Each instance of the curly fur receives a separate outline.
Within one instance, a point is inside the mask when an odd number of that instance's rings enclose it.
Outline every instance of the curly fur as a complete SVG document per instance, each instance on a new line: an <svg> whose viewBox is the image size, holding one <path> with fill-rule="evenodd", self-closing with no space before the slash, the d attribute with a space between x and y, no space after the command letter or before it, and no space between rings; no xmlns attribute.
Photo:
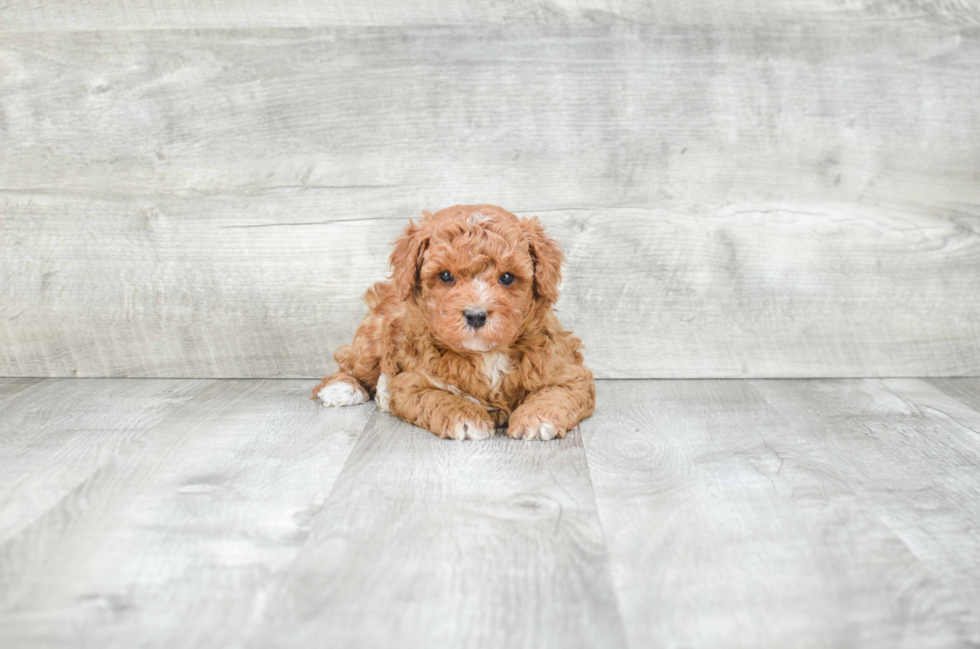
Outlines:
<svg viewBox="0 0 980 649"><path fill-rule="evenodd" d="M536 217L522 219L493 205L461 206L441 210L410 223L393 247L390 280L377 283L364 294L369 309L352 342L339 348L334 355L340 369L313 389L313 399L326 394L323 389L337 383L350 384L351 403L360 394L374 396L380 407L445 439L485 439L506 423L509 437L525 439L558 439L594 410L595 390L592 372L583 365L582 342L563 329L552 308L558 296L563 254L557 243L548 237ZM488 313L485 326L469 327L462 311L480 307ZM516 277L509 287L498 280L506 272ZM453 274L453 281L447 284L439 276L444 270ZM335 397L322 400L325 405L346 405ZM329 394L339 393L338 385Z"/></svg>

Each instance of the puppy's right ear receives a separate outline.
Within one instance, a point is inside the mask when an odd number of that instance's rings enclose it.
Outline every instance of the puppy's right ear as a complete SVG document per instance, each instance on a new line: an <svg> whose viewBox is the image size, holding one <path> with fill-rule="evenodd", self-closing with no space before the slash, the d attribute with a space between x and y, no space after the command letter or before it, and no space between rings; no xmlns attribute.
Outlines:
<svg viewBox="0 0 980 649"><path fill-rule="evenodd" d="M395 242L390 258L391 280L397 295L403 300L408 299L419 286L420 280L420 271L424 253L428 245L429 240L427 219L431 216L428 212L423 212L423 218L417 223L411 221L402 234Z"/></svg>

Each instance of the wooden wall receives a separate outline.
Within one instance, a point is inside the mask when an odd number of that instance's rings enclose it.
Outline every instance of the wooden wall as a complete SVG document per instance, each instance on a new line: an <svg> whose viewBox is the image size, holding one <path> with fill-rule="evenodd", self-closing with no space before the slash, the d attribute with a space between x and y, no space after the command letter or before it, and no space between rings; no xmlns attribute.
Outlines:
<svg viewBox="0 0 980 649"><path fill-rule="evenodd" d="M980 2L787 0L418 2L162 0L142 6L130 0L8 0L0 9L0 376L315 377L333 370L332 350L351 336L363 312L361 292L384 274L388 243L412 216L457 203L490 202L543 220L569 253L560 311L564 322L586 341L588 362L600 377L940 376L980 374Z"/></svg>

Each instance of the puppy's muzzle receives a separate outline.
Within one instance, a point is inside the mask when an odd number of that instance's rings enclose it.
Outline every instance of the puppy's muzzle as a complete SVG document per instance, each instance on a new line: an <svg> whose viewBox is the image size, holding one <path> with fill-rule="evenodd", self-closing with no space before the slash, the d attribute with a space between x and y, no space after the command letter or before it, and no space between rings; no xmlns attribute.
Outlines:
<svg viewBox="0 0 980 649"><path fill-rule="evenodd" d="M485 325L487 317L487 313L484 309L476 308L471 308L463 311L464 316L468 325L475 329L479 329Z"/></svg>

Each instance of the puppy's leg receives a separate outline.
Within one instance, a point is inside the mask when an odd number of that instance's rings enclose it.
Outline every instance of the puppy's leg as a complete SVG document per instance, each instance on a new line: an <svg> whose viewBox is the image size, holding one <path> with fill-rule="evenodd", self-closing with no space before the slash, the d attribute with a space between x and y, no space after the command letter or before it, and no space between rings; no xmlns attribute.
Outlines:
<svg viewBox="0 0 980 649"><path fill-rule="evenodd" d="M356 405L365 402L369 399L369 395L359 382L351 374L341 371L324 378L313 391L313 399L319 399L322 404L327 407Z"/></svg>
<svg viewBox="0 0 980 649"><path fill-rule="evenodd" d="M319 385L313 389L312 399L319 399L326 406L336 406L355 405L368 400L371 392L377 386L380 372L383 326L383 318L372 313L365 317L358 329L351 344L341 346L333 355L339 366L338 372L322 379Z"/></svg>
<svg viewBox="0 0 980 649"><path fill-rule="evenodd" d="M411 372L397 374L388 384L389 404L391 412L404 420L426 429L443 439L449 438L457 440L482 440L493 436L495 429L494 422L483 407L475 404L463 397L432 386L425 378Z"/></svg>
<svg viewBox="0 0 980 649"><path fill-rule="evenodd" d="M595 387L590 370L581 367L582 372L576 372L574 377L562 384L545 387L533 392L510 416L507 433L510 438L526 440L564 438L568 430L577 425L580 420L592 414L595 406Z"/></svg>

